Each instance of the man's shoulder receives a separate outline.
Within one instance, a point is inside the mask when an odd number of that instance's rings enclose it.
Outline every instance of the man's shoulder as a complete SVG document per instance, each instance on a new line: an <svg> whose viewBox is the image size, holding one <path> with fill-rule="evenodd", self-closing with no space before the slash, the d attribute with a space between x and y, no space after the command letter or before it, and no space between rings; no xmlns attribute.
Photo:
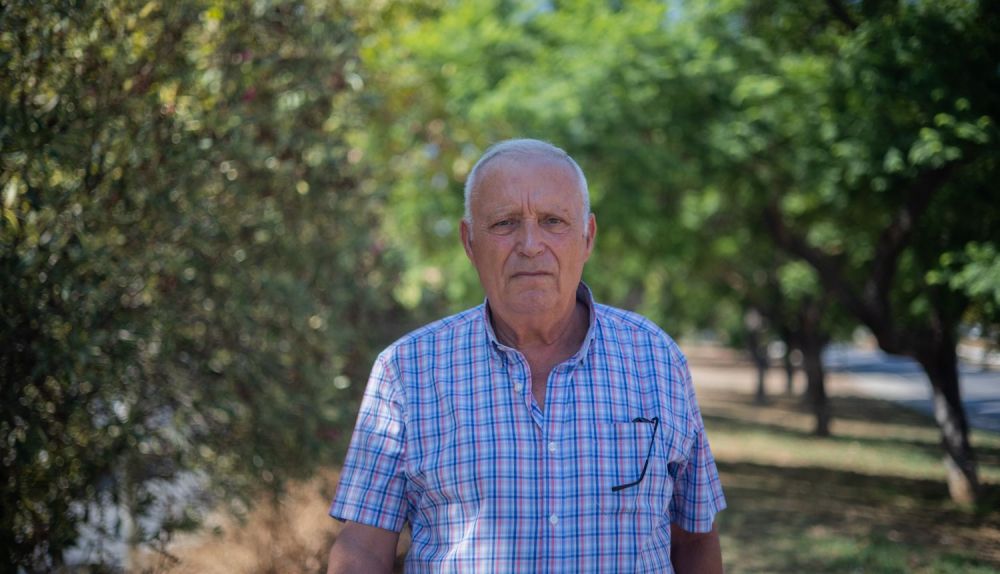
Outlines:
<svg viewBox="0 0 1000 574"><path fill-rule="evenodd" d="M480 305L431 322L404 335L388 346L382 354L387 357L407 353L412 350L430 345L437 345L464 340L474 334L482 332L482 318L483 314L482 305Z"/></svg>
<svg viewBox="0 0 1000 574"><path fill-rule="evenodd" d="M615 330L620 336L624 335L630 338L641 338L657 346L661 346L668 352L683 356L673 338L654 322L641 314L599 303L595 303L595 311L602 328Z"/></svg>
<svg viewBox="0 0 1000 574"><path fill-rule="evenodd" d="M658 325L646 317L638 313L600 303L595 303L595 310L598 317L598 321L602 321L612 328L629 331L654 337L662 337L672 341L669 335Z"/></svg>

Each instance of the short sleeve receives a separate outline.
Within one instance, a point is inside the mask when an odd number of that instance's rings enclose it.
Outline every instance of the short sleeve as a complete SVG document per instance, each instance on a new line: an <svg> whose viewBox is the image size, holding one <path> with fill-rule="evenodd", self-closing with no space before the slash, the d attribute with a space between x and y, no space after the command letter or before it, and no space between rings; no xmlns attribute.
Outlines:
<svg viewBox="0 0 1000 574"><path fill-rule="evenodd" d="M332 506L329 513L334 518L356 522L398 532L402 529L406 516L405 483L405 407L399 382L384 354L377 359L370 376Z"/></svg>
<svg viewBox="0 0 1000 574"><path fill-rule="evenodd" d="M683 365L684 375L683 379L688 397L689 428L692 429L686 463L678 469L670 506L671 521L686 531L702 533L711 531L715 515L727 507L716 465L708 443L703 422L696 398L689 370L685 361Z"/></svg>

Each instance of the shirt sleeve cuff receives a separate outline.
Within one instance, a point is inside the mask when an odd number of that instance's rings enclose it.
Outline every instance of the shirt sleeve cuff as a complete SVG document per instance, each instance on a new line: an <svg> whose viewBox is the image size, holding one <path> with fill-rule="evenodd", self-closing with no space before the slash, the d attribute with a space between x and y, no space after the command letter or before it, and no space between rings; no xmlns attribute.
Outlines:
<svg viewBox="0 0 1000 574"><path fill-rule="evenodd" d="M329 511L330 516L340 521L350 521L395 532L401 532L405 523L405 516L387 513L375 509L365 508L359 505L343 503L335 500Z"/></svg>

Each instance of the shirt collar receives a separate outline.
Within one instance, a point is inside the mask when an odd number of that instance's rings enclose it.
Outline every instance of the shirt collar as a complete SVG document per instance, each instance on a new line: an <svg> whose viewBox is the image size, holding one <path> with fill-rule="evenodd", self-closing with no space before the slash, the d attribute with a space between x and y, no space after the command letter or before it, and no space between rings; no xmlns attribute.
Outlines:
<svg viewBox="0 0 1000 574"><path fill-rule="evenodd" d="M579 363L588 352L596 333L596 322L595 303L591 289L582 280L578 286L576 293L576 300L584 303L588 310L589 321L587 334L578 351L568 360L574 364ZM481 306L482 319L491 347L503 357L508 352L517 350L500 342L496 335L492 324L488 298L486 298Z"/></svg>

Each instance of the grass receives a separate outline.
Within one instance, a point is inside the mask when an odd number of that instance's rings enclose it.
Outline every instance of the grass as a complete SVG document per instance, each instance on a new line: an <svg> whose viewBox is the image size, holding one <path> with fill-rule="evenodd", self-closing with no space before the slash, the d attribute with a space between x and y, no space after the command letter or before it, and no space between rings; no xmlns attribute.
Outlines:
<svg viewBox="0 0 1000 574"><path fill-rule="evenodd" d="M1000 572L1000 434L974 432L973 443L979 457L983 496L976 508L962 508L949 501L937 428L931 419L888 402L855 396L845 380L834 376L831 381L834 437L818 438L811 435L813 420L799 399L771 395L765 405L755 405L745 370L712 368L700 373L695 365L695 379L706 383L698 392L704 418L730 508L718 515L727 573L977 573ZM728 377L742 378L740 384L721 384ZM770 380L772 391L779 386Z"/></svg>
<svg viewBox="0 0 1000 574"><path fill-rule="evenodd" d="M973 574L1000 573L1000 435L982 432L972 435L979 459L983 497L977 508L962 508L949 501L937 428L931 419L884 401L856 396L845 377L836 374L828 381L834 417L833 437L818 438L811 435L813 420L799 400L778 395L779 380L768 381L772 395L764 406L753 403L752 373L739 361L697 361L697 354L691 360L703 414L730 508L718 515L727 573L862 573ZM221 534L208 533L183 539L169 549L173 558L158 561L150 571L178 573L189 572L324 572L326 553L340 526L325 515L337 476L332 470L305 484L298 485L280 505L261 505L245 524L220 519Z"/></svg>
<svg viewBox="0 0 1000 574"><path fill-rule="evenodd" d="M733 393L706 392L700 399L713 450L718 458L733 461L743 460L780 465L809 465L864 473L898 475L913 478L943 479L942 452L937 428L930 419L887 402L857 397L835 397L832 401L835 414L833 437L818 438L811 433L813 419L796 398L772 397L766 405L751 404L749 396ZM986 482L1000 483L1000 437L994 434L981 432L973 434L973 442L983 463L980 474Z"/></svg>

